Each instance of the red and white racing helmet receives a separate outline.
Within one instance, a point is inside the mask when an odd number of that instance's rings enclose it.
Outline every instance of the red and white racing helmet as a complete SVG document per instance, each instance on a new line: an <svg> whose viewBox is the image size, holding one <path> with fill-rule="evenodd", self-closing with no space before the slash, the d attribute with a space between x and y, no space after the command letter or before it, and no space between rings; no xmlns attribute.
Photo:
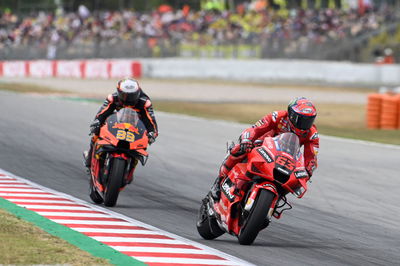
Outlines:
<svg viewBox="0 0 400 266"><path fill-rule="evenodd" d="M288 112L289 122L291 129L295 134L299 135L303 134L313 126L315 118L316 118L317 112L315 107L311 101L304 97L297 97L290 102L288 106Z"/></svg>
<svg viewBox="0 0 400 266"><path fill-rule="evenodd" d="M117 85L117 91L118 97L121 103L125 105L128 105L135 106L140 96L140 87L138 83L135 79L130 78L126 78L119 81Z"/></svg>

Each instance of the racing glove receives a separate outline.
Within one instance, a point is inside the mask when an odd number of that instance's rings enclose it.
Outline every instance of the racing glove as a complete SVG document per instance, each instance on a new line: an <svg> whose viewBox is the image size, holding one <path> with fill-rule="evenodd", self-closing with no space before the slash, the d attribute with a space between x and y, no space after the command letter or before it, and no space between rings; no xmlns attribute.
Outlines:
<svg viewBox="0 0 400 266"><path fill-rule="evenodd" d="M98 135L100 131L101 124L99 120L97 119L96 118L90 126L90 133L93 134Z"/></svg>
<svg viewBox="0 0 400 266"><path fill-rule="evenodd" d="M147 135L149 140L148 141L149 145L153 144L155 141L157 136L156 136L155 132L149 132Z"/></svg>
<svg viewBox="0 0 400 266"><path fill-rule="evenodd" d="M240 148L239 152L242 153L247 153L251 151L254 146L251 140L249 139L242 139L240 142Z"/></svg>
<svg viewBox="0 0 400 266"><path fill-rule="evenodd" d="M310 178L311 178L312 175L314 170L315 170L315 163L311 161L308 165L307 164L306 170Z"/></svg>

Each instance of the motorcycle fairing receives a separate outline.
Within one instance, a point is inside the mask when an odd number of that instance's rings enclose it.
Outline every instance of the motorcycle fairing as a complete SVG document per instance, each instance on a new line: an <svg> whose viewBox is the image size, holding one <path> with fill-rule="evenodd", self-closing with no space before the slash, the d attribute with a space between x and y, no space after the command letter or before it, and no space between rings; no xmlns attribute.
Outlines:
<svg viewBox="0 0 400 266"><path fill-rule="evenodd" d="M136 125L128 123L119 123L112 118L100 129L100 135L104 143L111 144L117 146L122 141L129 142L129 149L143 149L147 147L148 139L147 135L147 131L143 123L139 120Z"/></svg>
<svg viewBox="0 0 400 266"><path fill-rule="evenodd" d="M216 215L218 215L223 227L227 229L228 232L233 232L238 231L238 227L239 215L237 215L238 205L242 200L244 196L243 190L241 188L248 183L251 179L246 176L246 163L238 163L232 169L227 177L222 181L221 186L222 191L220 201L215 203L214 207L216 210Z"/></svg>

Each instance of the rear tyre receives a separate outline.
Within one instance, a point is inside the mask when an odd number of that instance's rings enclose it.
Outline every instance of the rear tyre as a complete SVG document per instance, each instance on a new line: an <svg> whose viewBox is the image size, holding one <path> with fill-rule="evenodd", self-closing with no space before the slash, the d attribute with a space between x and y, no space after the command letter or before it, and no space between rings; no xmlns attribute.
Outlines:
<svg viewBox="0 0 400 266"><path fill-rule="evenodd" d="M98 193L94 187L93 181L91 176L90 178L90 182L89 195L91 199L94 203L99 204L103 203L103 199L99 193Z"/></svg>
<svg viewBox="0 0 400 266"><path fill-rule="evenodd" d="M122 159L117 158L113 158L115 159L112 159L110 170L105 189L104 198L104 205L108 207L112 207L115 206L117 201L120 189L122 185L125 172L126 165L126 161Z"/></svg>
<svg viewBox="0 0 400 266"><path fill-rule="evenodd" d="M250 213L245 221L243 226L238 236L239 243L242 245L249 245L253 243L257 236L260 230L265 227L265 222L267 219L268 211L274 199L275 194L267 190L262 189L257 199L254 204L253 208L250 211Z"/></svg>
<svg viewBox="0 0 400 266"><path fill-rule="evenodd" d="M208 204L208 202L207 197L205 200L204 198L199 211L199 215L198 220L196 225L198 232L202 238L206 239L207 240L211 240L216 238L224 234L224 231L219 227L215 218L209 216L207 212L207 208L206 204Z"/></svg>

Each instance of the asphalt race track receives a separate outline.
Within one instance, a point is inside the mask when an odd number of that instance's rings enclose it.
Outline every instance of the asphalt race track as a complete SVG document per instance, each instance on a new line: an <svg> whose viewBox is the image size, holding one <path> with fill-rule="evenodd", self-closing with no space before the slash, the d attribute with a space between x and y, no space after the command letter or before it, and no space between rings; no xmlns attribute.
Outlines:
<svg viewBox="0 0 400 266"><path fill-rule="evenodd" d="M226 235L212 241L202 240L196 231L195 222L200 201L211 185L216 176L218 167L225 154L225 144L227 140L236 140L239 134L247 125L235 124L156 112L160 130L160 136L155 144L149 148L150 156L147 167L139 167L134 182L121 193L117 205L113 210L156 227L212 247L258 265L398 265L400 258L400 147L385 145L376 145L321 136L320 166L307 193L303 199L290 198L295 208L285 213L280 220L274 220L268 229L261 232L252 246L240 246L234 237ZM88 126L99 107L97 104L28 95L0 92L0 168L48 187L88 201L88 177L82 164L82 150L87 149L89 141Z"/></svg>

